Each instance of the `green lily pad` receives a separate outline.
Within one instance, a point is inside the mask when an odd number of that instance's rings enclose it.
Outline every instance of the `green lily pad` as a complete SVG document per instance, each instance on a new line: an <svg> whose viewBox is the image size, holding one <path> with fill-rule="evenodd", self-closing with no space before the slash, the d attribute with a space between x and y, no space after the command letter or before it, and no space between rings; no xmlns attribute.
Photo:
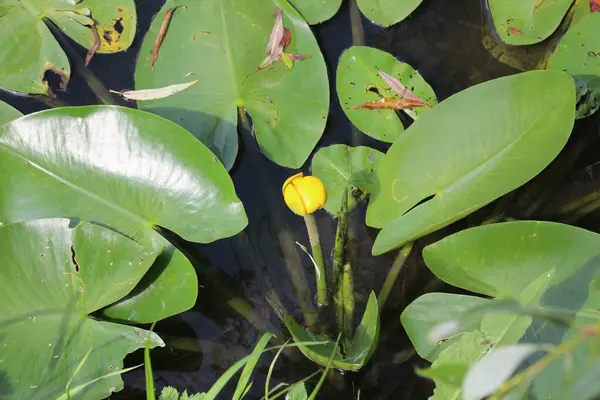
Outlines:
<svg viewBox="0 0 600 400"><path fill-rule="evenodd" d="M370 193L376 181L375 175L378 166L384 154L377 150L365 146L353 147L337 144L320 149L313 158L311 166L312 174L321 179L327 191L327 200L324 206L326 210L334 215L338 215L342 207L344 193L348 187L348 212L352 211L357 205L357 191L361 191L363 196Z"/></svg>
<svg viewBox="0 0 600 400"><path fill-rule="evenodd" d="M502 41L507 44L516 45L528 45L541 42L547 38L557 29L574 0L489 0L488 3L495 28Z"/></svg>
<svg viewBox="0 0 600 400"><path fill-rule="evenodd" d="M3 28L0 34L2 45L0 49L0 87L14 91L39 94L47 94L49 85L43 80L46 71L52 71L60 76L65 87L70 77L70 67L67 57L47 27L46 22L56 24L62 31L87 49L91 48L94 42L92 25L96 25L100 40L97 53L113 53L129 48L135 35L137 21L134 0L84 0L80 1L66 0L0 0L0 16L2 20Z"/></svg>
<svg viewBox="0 0 600 400"><path fill-rule="evenodd" d="M342 4L342 0L292 0L291 3L298 11L306 21L308 23L312 25L326 21L333 17L337 12Z"/></svg>
<svg viewBox="0 0 600 400"><path fill-rule="evenodd" d="M367 225L382 228L372 249L375 255L391 250L450 224L480 208L523 184L535 176L553 160L565 144L573 128L575 109L575 86L569 75L563 72L542 70L527 72L490 81L467 89L445 100L418 119L391 147L383 159L377 173L378 181L377 190L372 193L367 212Z"/></svg>
<svg viewBox="0 0 600 400"><path fill-rule="evenodd" d="M591 115L600 107L600 13L592 13L585 17L568 31L558 44L548 63L548 69L552 69L565 71L572 75L576 81L579 101L577 117L581 118Z"/></svg>
<svg viewBox="0 0 600 400"><path fill-rule="evenodd" d="M295 342L299 343L328 341L328 343L308 346L304 345L299 346L300 351L308 358L318 364L323 366L327 366L331 355L335 352L331 365L335 368L345 370L356 371L366 364L377 347L379 336L380 323L377 298L372 291L368 300L366 309L360 324L355 332L346 355L342 356L339 346L335 341L330 341L327 337L309 332L302 327L290 316L285 317L284 322Z"/></svg>
<svg viewBox="0 0 600 400"><path fill-rule="evenodd" d="M269 159L285 167L298 168L305 162L323 133L329 109L329 86L325 64L317 43L309 27L296 10L290 4L273 0L258 0L248 3L231 0L209 0L191 3L180 0L168 0L153 22L143 44L136 70L136 87L140 89L166 86L188 80L187 75L200 80L195 85L176 95L164 99L140 102L139 107L170 119L186 128L208 146L229 169L233 164L238 149L237 130L238 107L243 108L250 114L258 146ZM291 33L291 41L284 52L311 56L306 60L293 62L293 69L288 70L282 60L263 70L257 70L265 58L265 51L275 21L274 12L279 6L282 10L284 25ZM186 9L180 8L175 11L153 70L150 53L167 10L181 4L188 4Z"/></svg>
<svg viewBox="0 0 600 400"><path fill-rule="evenodd" d="M165 346L157 335L137 328L101 321L87 316L93 312L127 294L142 277L160 251L160 247L150 250L119 234L99 226L83 223L72 229L67 219L46 219L0 227L0 257L2 261L0 300L3 310L0 320L0 361L2 394L9 398L36 399L54 399L64 394L66 385L73 376L72 388L109 373L123 368L123 356L145 345L146 339L150 334L150 347ZM98 381L87 388L84 395L76 398L94 399L108 397L111 392L123 389L123 382L119 376L113 376ZM75 375L75 370L83 356L92 349L81 370Z"/></svg>
<svg viewBox="0 0 600 400"><path fill-rule="evenodd" d="M392 25L405 19L420 5L423 0L405 0L401 2L394 0L357 0L358 6L361 11L369 20L375 24L387 27Z"/></svg>
<svg viewBox="0 0 600 400"><path fill-rule="evenodd" d="M190 240L207 243L237 233L246 225L247 221L242 205L235 193L231 179L221 164L213 161L214 155L183 128L163 118L138 110L112 106L60 107L29 115L0 127L0 167L4 172L0 181L0 225L50 217L75 217L88 221L98 221L123 233L145 245L165 245L166 241L152 229L156 225L167 228ZM146 322L184 311L195 303L197 291L195 269L176 251L166 267L162 265L153 284L147 286L148 291L128 304L128 317L134 307L138 315L147 315L142 319L118 317L135 322Z"/></svg>
<svg viewBox="0 0 600 400"><path fill-rule="evenodd" d="M429 85L410 65L400 62L392 55L378 49L362 46L354 46L344 52L341 56L337 71L337 90L340 102L345 113L352 123L365 134L386 142L394 142L404 130L404 126L394 109L351 109L354 107L378 100L380 96L386 98L399 96L391 90L378 73L378 69L400 80L405 86L429 105L434 106L437 102L435 93ZM416 108L402 110L415 120L430 109L423 107L414 107Z"/></svg>
<svg viewBox="0 0 600 400"><path fill-rule="evenodd" d="M564 310L564 315L577 314L576 323L589 323L597 320L596 310L600 307L600 288L597 283L600 276L600 235L575 227L550 222L520 221L482 226L462 231L425 248L423 254L427 265L437 277L449 284L474 292L500 299L516 299L521 306ZM459 333L441 342L433 343L427 340L428 332L444 320L460 319L460 315L472 316L474 309L493 301L472 296L432 293L418 298L402 313L402 322L417 351L437 367L446 363L470 365L493 347L521 342L558 344L569 340L576 332L563 325L511 312L480 314L478 318L470 318L469 326L461 326ZM557 370L562 371L562 360L556 360L555 364L540 374L536 387L542 394L538 398L552 398L552 394L562 393L561 380L557 378ZM445 398L458 398L460 390L456 388L452 395Z"/></svg>
<svg viewBox="0 0 600 400"><path fill-rule="evenodd" d="M20 117L23 115L22 113L10 105L4 102L0 101L0 125L2 125Z"/></svg>

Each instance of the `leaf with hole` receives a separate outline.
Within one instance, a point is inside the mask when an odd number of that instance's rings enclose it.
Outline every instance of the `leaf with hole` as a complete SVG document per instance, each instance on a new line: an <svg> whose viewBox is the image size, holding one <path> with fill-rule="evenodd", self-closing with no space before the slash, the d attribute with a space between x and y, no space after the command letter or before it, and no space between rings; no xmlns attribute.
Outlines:
<svg viewBox="0 0 600 400"><path fill-rule="evenodd" d="M503 42L512 45L528 45L540 42L546 39L557 29L574 0L489 0L488 4L495 29Z"/></svg>
<svg viewBox="0 0 600 400"><path fill-rule="evenodd" d="M243 229L247 221L242 205L235 193L231 179L221 164L213 162L213 154L184 129L165 119L139 110L109 106L60 107L29 115L0 127L0 168L5 172L0 180L0 223L4 224L48 217L75 217L89 221L98 221L122 232L145 245L164 244L165 240L152 229L157 225L169 229L189 240L206 243L233 235ZM193 266L176 250L172 256L162 257L153 269L156 280L142 283L155 294L138 296L135 302L138 314L145 313L144 323L153 316L172 315L191 307L196 300L197 280ZM135 315L125 318L120 318L136 322Z"/></svg>
<svg viewBox="0 0 600 400"><path fill-rule="evenodd" d="M126 49L132 44L136 31L137 20L134 0L84 0L80 1L58 0L0 0L0 20L3 28L0 32L0 87L13 91L40 94L47 94L49 84L44 80L46 72L52 72L59 75L63 87L67 86L70 76L70 68L68 59L46 25L52 23L57 25L63 32L85 48L93 48L96 36L97 53L115 53Z"/></svg>
<svg viewBox="0 0 600 400"><path fill-rule="evenodd" d="M323 183L327 192L327 200L325 204L325 210L337 216L341 210L344 193L348 188L348 213L356 207L358 200L372 192L376 181L375 175L380 161L384 155L379 151L365 146L353 147L337 144L322 148L313 156L311 167L313 175L319 177Z"/></svg>
<svg viewBox="0 0 600 400"><path fill-rule="evenodd" d="M365 134L386 142L394 142L404 130L404 124L393 107L401 104L404 99L382 78L379 71L383 71L386 77L396 79L415 95L429 105L434 106L437 102L435 94L432 89L427 83L410 65L400 62L392 55L377 49L361 46L355 46L347 50L342 54L337 70L336 86L342 108L352 123ZM415 119L430 110L426 107L403 107L403 112ZM390 107L370 109L362 106L368 103L376 103L386 99Z"/></svg>
<svg viewBox="0 0 600 400"><path fill-rule="evenodd" d="M372 193L367 212L367 225L382 228L373 246L373 255L382 254L452 223L522 185L540 172L555 158L566 142L573 128L575 109L575 87L569 75L559 71L531 71L482 83L452 96L422 115L391 147L382 160L377 173L377 190Z"/></svg>
<svg viewBox="0 0 600 400"><path fill-rule="evenodd" d="M331 366L338 369L356 371L363 367L368 361L378 345L380 323L377 298L373 292L371 292L366 309L361 322L355 332L346 355L342 355L338 343L327 339L327 337L309 332L302 327L290 316L285 317L284 322L293 338L295 343L303 343L318 342L329 341L325 344L311 345L299 345L300 351L308 358L318 364L323 366L327 366L332 355Z"/></svg>
<svg viewBox="0 0 600 400"><path fill-rule="evenodd" d="M166 117L186 128L210 148L228 169L232 167L238 150L237 131L238 108L249 112L258 146L266 156L282 166L296 168L304 164L323 133L329 109L329 99L327 70L317 43L309 27L291 5L274 0L259 0L247 3L230 0L211 0L190 3L179 0L168 0L153 22L143 44L136 69L136 88L163 87L172 84L175 79L180 79L192 72L199 82L176 96L141 103L140 108ZM281 8L284 28L289 29L291 39L285 53L311 56L307 59L293 64L295 68L288 70L283 62L276 62L267 68L259 70L276 20L274 13L277 8ZM188 7L175 13L163 41L158 59L152 72L150 54L166 10L184 3Z"/></svg>
<svg viewBox="0 0 600 400"><path fill-rule="evenodd" d="M53 399L62 395L69 380L73 378L70 387L74 388L93 379L123 368L122 360L125 355L144 346L149 332L136 328L90 318L89 314L121 298L134 288L160 252L161 248L146 248L119 234L101 227L85 223L69 228L69 219L45 219L24 223L18 223L0 227L0 255L3 264L0 298L3 310L0 320L0 357L3 361L3 394L12 398ZM105 398L113 391L122 389L123 383L119 376L113 376L98 381L86 389L85 398ZM150 334L150 347L165 345L157 335ZM90 354L77 375L75 370L82 358L91 349Z"/></svg>

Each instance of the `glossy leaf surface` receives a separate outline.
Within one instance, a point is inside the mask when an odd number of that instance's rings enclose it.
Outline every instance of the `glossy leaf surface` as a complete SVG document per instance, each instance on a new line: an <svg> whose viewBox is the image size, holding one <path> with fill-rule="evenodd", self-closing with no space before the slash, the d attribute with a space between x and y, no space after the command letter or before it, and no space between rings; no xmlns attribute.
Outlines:
<svg viewBox="0 0 600 400"><path fill-rule="evenodd" d="M0 358L2 366L2 394L11 398L54 399L63 394L68 381L73 377L72 388L124 367L122 360L125 355L144 346L149 332L137 328L91 319L89 314L127 294L142 277L160 251L160 247L150 250L125 237L107 229L89 224L80 224L72 230L67 219L47 219L0 227L0 255L2 262L0 301L4 309L0 318ZM113 391L122 389L123 383L118 375L95 382L76 398L90 399L107 397ZM164 346L161 339L152 333L150 339L150 347ZM83 357L91 349L91 353L76 376L74 371Z"/></svg>
<svg viewBox="0 0 600 400"><path fill-rule="evenodd" d="M283 166L297 168L304 163L323 133L329 109L328 79L325 64L315 39L309 27L290 4L273 0L258 0L251 3L237 0L210 0L189 3L178 0L169 0L155 18L143 44L136 71L136 88L164 87L181 81L186 75L199 80L197 84L172 97L140 103L141 108L166 117L188 129L214 152L227 168L231 168L238 152L237 131L238 107L244 108L250 115L259 147L268 158ZM291 42L285 49L285 53L311 56L306 60L294 62L290 71L281 60L262 70L257 69L265 59L265 51L276 19L273 14L279 6L282 10L284 26L291 31ZM173 15L153 72L150 54L167 10L185 3L187 8L179 8Z"/></svg>
<svg viewBox="0 0 600 400"><path fill-rule="evenodd" d="M299 12L306 21L308 23L312 25L326 21L333 17L337 12L342 4L342 0L294 0L290 2Z"/></svg>
<svg viewBox="0 0 600 400"><path fill-rule="evenodd" d="M295 342L317 342L328 341L328 343L308 346L304 345L299 346L300 351L308 358L318 364L323 366L327 366L331 355L334 354L331 365L335 368L345 370L356 371L366 364L375 350L378 343L379 337L380 322L377 299L373 291L369 297L366 309L360 324L356 330L348 350L348 354L342 356L338 344L324 336L311 333L296 323L292 317L286 316L284 322Z"/></svg>
<svg viewBox="0 0 600 400"><path fill-rule="evenodd" d="M489 0L488 3L496 30L503 42L513 45L527 45L537 43L542 41L551 35L558 27L574 0Z"/></svg>
<svg viewBox="0 0 600 400"><path fill-rule="evenodd" d="M45 72L50 70L60 75L65 86L70 76L70 67L67 57L47 27L45 19L55 24L67 35L87 49L94 45L94 36L91 26L95 25L99 40L97 53L113 53L129 48L135 35L137 22L134 0L84 0L80 1L64 0L0 0L0 20L3 28L0 32L1 45L0 50L0 87L14 91L41 94L48 93L48 84L43 80Z"/></svg>
<svg viewBox="0 0 600 400"><path fill-rule="evenodd" d="M379 151L365 146L355 147L340 144L336 144L320 149L312 159L312 174L320 178L325 186L327 193L327 201L324 209L337 216L341 209L344 193L348 188L348 211L352 211L357 206L357 197L361 192L363 197L373 191L373 186L376 182L375 172L384 154Z"/></svg>
<svg viewBox="0 0 600 400"><path fill-rule="evenodd" d="M355 46L345 51L340 58L337 70L336 86L341 105L348 118L357 128L366 134L380 140L387 142L394 142L404 130L404 126L394 109L352 109L354 107L383 98L400 97L385 82L377 71L380 70L398 79L411 91L431 106L437 104L436 96L429 84L408 64L400 62L392 55L377 49L363 46ZM430 109L422 107L402 110L414 120Z"/></svg>
<svg viewBox="0 0 600 400"><path fill-rule="evenodd" d="M407 17L421 4L422 0L406 0L399 2L395 0L357 0L357 3L361 11L369 20L378 25L385 26L390 26L401 21Z"/></svg>
<svg viewBox="0 0 600 400"><path fill-rule="evenodd" d="M490 81L470 88L447 99L420 117L391 147L381 162L378 172L378 190L373 193L367 211L367 225L383 228L373 246L373 254L381 254L443 227L465 216L523 184L535 176L553 160L567 141L573 127L575 110L575 87L572 80L566 73L555 71L531 71ZM465 110L469 110L469 117L465 118Z"/></svg>

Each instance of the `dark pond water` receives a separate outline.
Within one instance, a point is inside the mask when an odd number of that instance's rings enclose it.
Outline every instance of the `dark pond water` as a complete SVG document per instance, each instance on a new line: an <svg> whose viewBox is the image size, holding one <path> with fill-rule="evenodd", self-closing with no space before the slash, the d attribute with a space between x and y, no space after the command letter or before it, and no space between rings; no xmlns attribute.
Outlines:
<svg viewBox="0 0 600 400"><path fill-rule="evenodd" d="M284 329L264 297L273 289L289 313L301 319L287 265L304 272L310 285L314 285L310 260L299 251L294 242L308 243L303 220L288 211L281 200L280 185L294 171L277 166L261 156L248 132L240 132L241 148L232 176L249 218L249 226L237 236L208 245L179 242L196 264L201 286L197 303L192 310L158 323L156 329L168 345L152 352L156 384L159 389L168 384L193 393L207 390L223 371L250 351L261 334L254 325L265 326L285 336ZM469 86L517 71L496 61L481 44L481 25L484 20L480 0L426 0L408 20L384 30L365 21L366 44L389 52L416 68L432 86L441 100ZM428 365L414 354L400 323L399 314L408 303L426 291L452 289L433 279L420 258L421 248L454 231L479 222L497 205L493 204L474 215L418 242L393 291L383 314L380 344L369 365L358 373L334 374L318 398L358 399L425 399L431 395L434 386L414 374L414 368ZM505 210L513 217L564 218L556 211L566 202L598 187L594 164L599 160L593 147L598 145L598 119L589 119L579 123L576 132L559 158L531 184L508 196L515 201ZM331 80L332 105L327 130L318 146L351 142L351 126L339 106L335 92L335 68L342 51L352 45L349 6L345 4L331 21L313 28L328 63ZM353 251L356 291L366 296L371 289L379 290L395 255L371 256L371 249L376 232L364 227L365 207L359 207L351 216L352 236L350 240ZM132 88L135 63L142 38L164 0L138 0L139 32L132 49L116 55L96 55L90 67L99 80L108 88ZM313 372L316 368L295 350L289 350L280 358L272 383L293 382ZM58 93L58 99L70 105L96 104L97 100L80 75L74 74L67 91ZM137 370L124 376L126 390L114 395L113 399L145 399L143 370ZM335 221L323 211L316 214L326 254L332 251ZM47 108L41 102L0 92L0 98L27 113ZM253 390L248 398L260 398L271 355L263 357L255 374ZM249 306L253 314L254 326L232 308L227 302ZM600 221L592 214L575 222L596 231ZM385 151L386 145L359 134L359 142ZM142 356L137 352L126 359L127 364L139 363ZM85 50L70 42L79 57L85 57ZM222 392L223 399L231 398L232 385Z"/></svg>

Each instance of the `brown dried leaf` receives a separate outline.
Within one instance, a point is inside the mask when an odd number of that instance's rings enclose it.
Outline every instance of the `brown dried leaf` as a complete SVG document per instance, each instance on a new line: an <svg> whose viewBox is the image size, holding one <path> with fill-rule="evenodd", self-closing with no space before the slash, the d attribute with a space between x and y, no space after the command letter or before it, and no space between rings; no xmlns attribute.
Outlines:
<svg viewBox="0 0 600 400"><path fill-rule="evenodd" d="M154 66L158 58L160 47L163 41L168 29L171 20L174 12L178 8L187 8L187 5L179 5L169 9L166 12L158 34L155 40L154 46L152 52L152 70L154 70Z"/></svg>
<svg viewBox="0 0 600 400"><path fill-rule="evenodd" d="M429 107L431 106L425 102L425 101L416 95L410 90L398 79L380 70L378 70L379 75L390 88L399 95L408 103L413 105L409 107L401 107L404 108L411 108L416 106Z"/></svg>
<svg viewBox="0 0 600 400"><path fill-rule="evenodd" d="M92 58L98 49L100 48L101 42L100 36L95 21L90 27L92 31L93 37L93 43L88 52L85 59L85 66L88 66Z"/></svg>
<svg viewBox="0 0 600 400"><path fill-rule="evenodd" d="M263 69L273 64L281 58L281 55L284 49L285 30L283 22L282 12L280 8L277 8L274 14L276 18L268 43L266 49L267 58L263 61L259 67L259 69ZM288 29L288 35L291 41L291 35Z"/></svg>
<svg viewBox="0 0 600 400"><path fill-rule="evenodd" d="M369 102L356 106L351 107L351 109L391 109L398 110L424 106L431 107L425 103L404 98L393 97L383 98L383 97L377 100Z"/></svg>
<svg viewBox="0 0 600 400"><path fill-rule="evenodd" d="M590 0L590 10L592 13L595 12L600 12L600 0Z"/></svg>

